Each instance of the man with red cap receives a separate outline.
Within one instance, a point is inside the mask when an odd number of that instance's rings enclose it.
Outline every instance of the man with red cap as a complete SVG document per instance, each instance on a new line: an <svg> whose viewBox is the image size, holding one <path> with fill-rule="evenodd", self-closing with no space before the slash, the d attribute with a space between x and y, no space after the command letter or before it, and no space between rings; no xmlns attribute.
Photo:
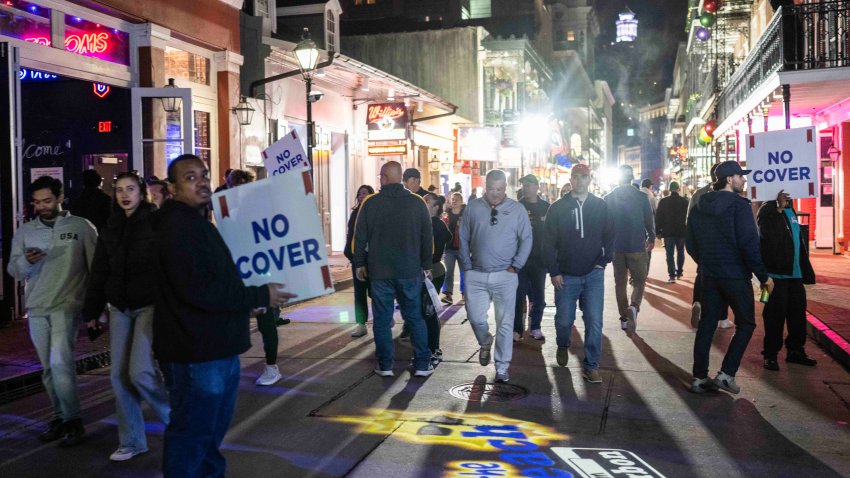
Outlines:
<svg viewBox="0 0 850 478"><path fill-rule="evenodd" d="M585 329L584 346L585 356L582 362L582 376L590 383L601 383L601 378L597 368L601 350L602 326L604 295L604 269L613 259L614 228L612 216L605 201L589 192L591 177L590 169L584 163L573 166L570 180L572 191L554 203L549 209L545 223L549 241L554 250L549 267L551 281L555 289L556 313L555 318L557 351L556 359L559 366L566 367L568 362L571 332L576 316L576 302L581 301Z"/></svg>

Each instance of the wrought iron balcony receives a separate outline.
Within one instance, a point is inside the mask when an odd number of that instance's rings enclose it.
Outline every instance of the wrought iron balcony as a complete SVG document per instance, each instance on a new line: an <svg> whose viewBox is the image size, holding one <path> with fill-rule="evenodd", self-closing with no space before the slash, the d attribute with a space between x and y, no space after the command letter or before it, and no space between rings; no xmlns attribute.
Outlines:
<svg viewBox="0 0 850 478"><path fill-rule="evenodd" d="M850 2L842 0L781 7L744 61L733 74L720 96L718 104L718 117L722 120L730 114L773 74L781 71L814 70L850 66Z"/></svg>

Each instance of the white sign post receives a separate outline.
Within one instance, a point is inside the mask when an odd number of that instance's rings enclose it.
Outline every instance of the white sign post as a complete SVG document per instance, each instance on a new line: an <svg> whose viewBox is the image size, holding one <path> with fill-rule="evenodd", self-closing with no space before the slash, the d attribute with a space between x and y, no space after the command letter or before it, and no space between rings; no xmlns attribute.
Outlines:
<svg viewBox="0 0 850 478"><path fill-rule="evenodd" d="M306 153L294 129L292 131L266 149L262 154L264 164L269 176L273 177L291 172L300 173L311 169Z"/></svg>
<svg viewBox="0 0 850 478"><path fill-rule="evenodd" d="M316 203L309 171L298 174L283 174L222 191L213 195L213 204L216 224L231 252L234 261L246 285L261 285L272 282L285 284L287 291L297 295L298 301L334 292L322 228L318 216Z"/></svg>
<svg viewBox="0 0 850 478"><path fill-rule="evenodd" d="M794 199L817 197L818 190L816 137L814 127L808 127L751 134L746 135L743 149L747 167L752 171L747 178L748 196L751 200L758 201L774 200L782 189Z"/></svg>

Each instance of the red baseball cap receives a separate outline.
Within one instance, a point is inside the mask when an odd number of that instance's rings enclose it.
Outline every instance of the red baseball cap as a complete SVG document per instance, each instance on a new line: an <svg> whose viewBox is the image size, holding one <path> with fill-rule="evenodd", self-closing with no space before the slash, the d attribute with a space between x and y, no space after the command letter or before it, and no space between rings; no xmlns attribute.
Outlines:
<svg viewBox="0 0 850 478"><path fill-rule="evenodd" d="M571 175L573 176L581 174L590 176L591 175L591 171L587 165L585 164L577 164L572 167L571 171Z"/></svg>

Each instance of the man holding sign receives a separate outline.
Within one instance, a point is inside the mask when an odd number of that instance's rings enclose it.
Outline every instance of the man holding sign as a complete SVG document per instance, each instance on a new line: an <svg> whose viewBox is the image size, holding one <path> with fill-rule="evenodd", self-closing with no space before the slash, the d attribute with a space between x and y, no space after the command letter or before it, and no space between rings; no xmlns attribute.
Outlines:
<svg viewBox="0 0 850 478"><path fill-rule="evenodd" d="M210 188L209 171L203 161L195 155L185 154L175 159L168 167L169 190L173 196L155 215L157 295L154 323L154 352L164 375L171 406L170 420L165 431L163 471L165 477L225 476L226 462L218 449L233 416L240 374L239 355L250 349L249 313L252 308L282 306L295 295L282 291L282 283L245 287L228 248L217 229L205 219L212 192Z"/></svg>
<svg viewBox="0 0 850 478"><path fill-rule="evenodd" d="M427 342L427 333L422 311L421 294L425 272L430 275L433 249L433 235L431 221L426 205L422 198L406 189L402 183L402 168L398 162L388 161L380 170L381 192L367 197L361 204L355 226L353 262L358 280L370 280L374 326L373 327L378 365L374 372L383 377L392 377L394 356L391 328L391 322L394 310L393 301L397 298L405 324L411 330L411 341L414 351L414 376L429 376L434 372L430 362L431 355Z"/></svg>

